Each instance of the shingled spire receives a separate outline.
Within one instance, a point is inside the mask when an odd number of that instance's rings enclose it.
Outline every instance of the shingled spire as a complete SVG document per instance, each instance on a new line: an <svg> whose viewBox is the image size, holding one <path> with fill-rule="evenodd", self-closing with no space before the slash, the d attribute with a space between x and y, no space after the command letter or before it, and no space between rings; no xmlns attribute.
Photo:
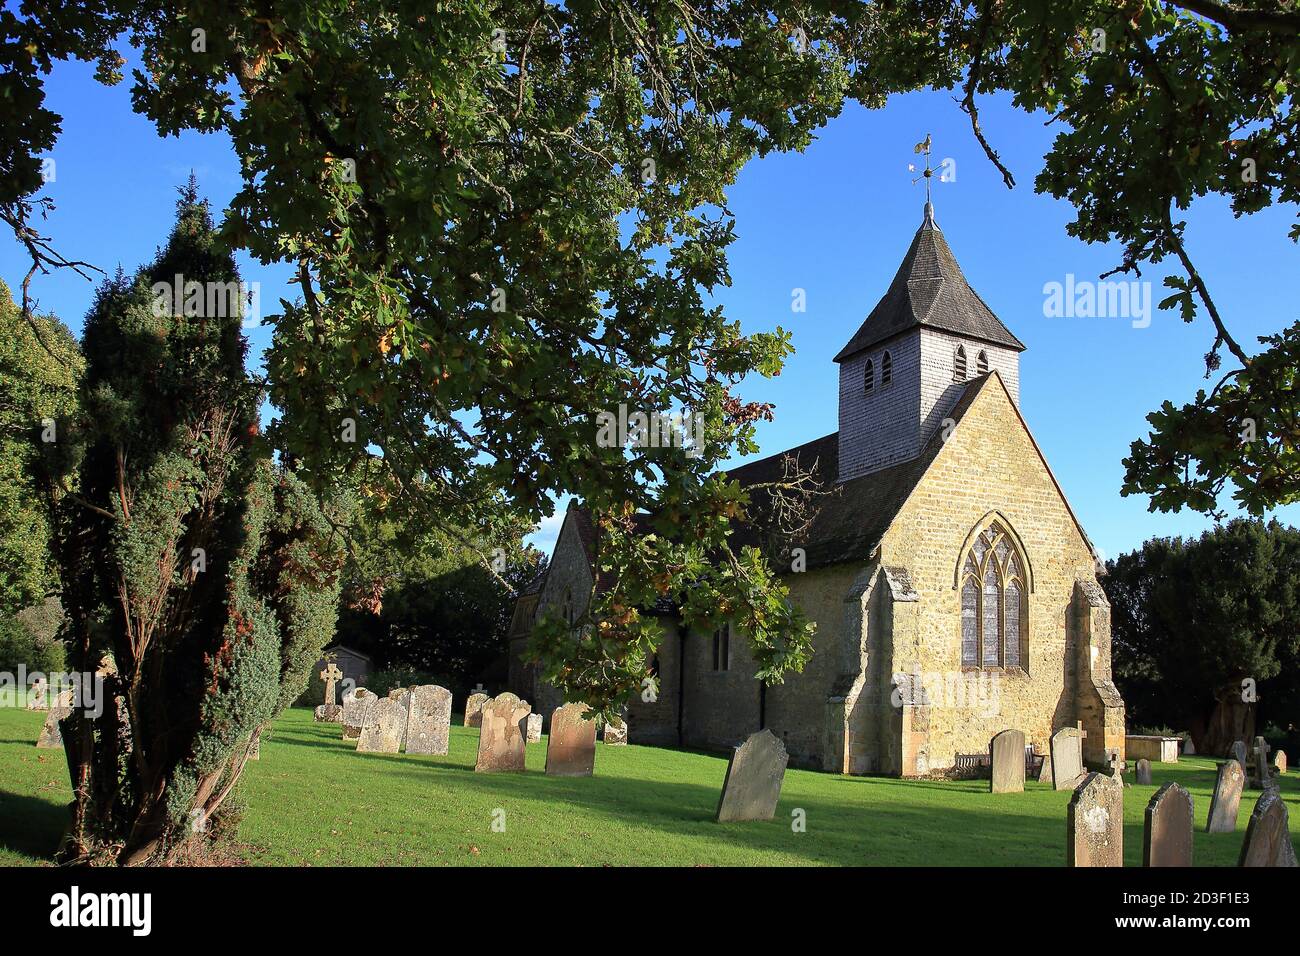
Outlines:
<svg viewBox="0 0 1300 956"><path fill-rule="evenodd" d="M969 285L936 222L932 203L926 202L922 222L887 291L834 360L840 365L839 434L839 480L847 480L914 457L959 397L967 380L996 370L1018 403L1018 355L1026 347L997 317Z"/></svg>

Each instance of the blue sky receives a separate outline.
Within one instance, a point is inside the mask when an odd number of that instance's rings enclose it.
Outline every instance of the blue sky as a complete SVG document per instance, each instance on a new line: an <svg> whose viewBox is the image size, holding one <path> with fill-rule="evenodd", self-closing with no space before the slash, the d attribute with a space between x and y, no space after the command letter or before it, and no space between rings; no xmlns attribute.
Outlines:
<svg viewBox="0 0 1300 956"><path fill-rule="evenodd" d="M982 126L1019 183L1009 192L972 137L966 118L945 91L895 97L879 112L850 105L804 154L771 156L748 165L729 195L739 238L731 249L732 286L716 297L748 329L790 329L797 350L779 379L747 381L743 397L776 403L776 421L761 425L758 436L765 455L831 432L836 428L837 368L831 360L885 291L921 220L925 188L911 183L912 146L931 132L935 158L955 161L956 181L934 184L936 218L972 286L1028 348L1021 358L1021 410L1094 544L1111 557L1153 536L1200 533L1210 522L1197 514L1149 514L1145 499L1119 497L1128 443L1147 432L1144 416L1163 400L1187 401L1205 384L1203 355L1214 338L1206 319L1187 326L1174 313L1156 312L1148 328L1135 328L1127 318L1044 318L1044 283L1095 278L1119 262L1119 246L1089 246L1065 235L1073 207L1032 190L1055 130L994 96L982 103ZM237 161L224 134L160 139L145 119L131 112L127 85L102 88L83 64L60 64L48 84L49 105L65 117L48 192L58 208L43 226L66 256L131 271L152 256L172 216L176 191L193 169L217 211L239 188ZM1296 210L1282 206L1236 221L1223 200L1201 200L1188 215L1187 246L1236 338L1246 343L1295 321L1296 248L1285 236ZM33 281L39 303L79 331L93 286L66 272ZM238 256L244 279L261 283L262 311L274 311L278 297L295 297L286 266L268 268ZM0 276L16 290L28 265L13 239L0 236ZM562 511L532 539L549 552ZM248 332L254 360L270 342L268 328ZM1156 301L1163 297L1162 270L1144 270ZM807 311L792 312L792 289L806 290ZM1300 523L1300 506L1277 513L1291 524Z"/></svg>

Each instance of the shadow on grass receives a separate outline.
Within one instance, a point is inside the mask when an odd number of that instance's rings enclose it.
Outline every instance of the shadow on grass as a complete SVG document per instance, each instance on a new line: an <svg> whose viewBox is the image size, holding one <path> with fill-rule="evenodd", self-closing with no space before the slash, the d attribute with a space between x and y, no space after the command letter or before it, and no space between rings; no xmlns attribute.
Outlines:
<svg viewBox="0 0 1300 956"><path fill-rule="evenodd" d="M70 818L66 806L37 797L0 791L0 847L21 854L45 860L52 858Z"/></svg>

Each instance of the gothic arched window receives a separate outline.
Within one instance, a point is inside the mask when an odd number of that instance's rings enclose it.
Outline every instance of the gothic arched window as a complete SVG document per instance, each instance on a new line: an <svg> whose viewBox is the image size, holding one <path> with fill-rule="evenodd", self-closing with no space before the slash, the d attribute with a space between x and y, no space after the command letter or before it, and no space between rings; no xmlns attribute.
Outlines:
<svg viewBox="0 0 1300 956"><path fill-rule="evenodd" d="M892 355L886 350L882 356L881 365L881 383L882 387L889 385L892 379Z"/></svg>
<svg viewBox="0 0 1300 956"><path fill-rule="evenodd" d="M865 364L864 375L864 383L863 387L865 392L871 392L874 387L874 365L871 359L867 359Z"/></svg>
<svg viewBox="0 0 1300 956"><path fill-rule="evenodd" d="M1023 560L1006 529L995 520L976 537L963 563L960 588L961 624L961 663L963 667L1027 669L1027 601Z"/></svg>
<svg viewBox="0 0 1300 956"><path fill-rule="evenodd" d="M989 362L987 352L982 350L977 354L977 374L982 375L987 374L989 370Z"/></svg>
<svg viewBox="0 0 1300 956"><path fill-rule="evenodd" d="M957 382L965 381L967 376L967 358L965 349L963 345L958 345L955 351L953 380Z"/></svg>

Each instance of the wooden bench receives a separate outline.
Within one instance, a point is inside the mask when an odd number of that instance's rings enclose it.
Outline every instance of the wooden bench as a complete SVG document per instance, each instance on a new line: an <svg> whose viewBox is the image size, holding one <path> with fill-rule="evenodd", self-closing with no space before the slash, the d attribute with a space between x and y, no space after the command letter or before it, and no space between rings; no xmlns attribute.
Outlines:
<svg viewBox="0 0 1300 956"><path fill-rule="evenodd" d="M991 775L991 754L986 752L978 754L956 754L953 775L974 777ZM1046 756L1033 753L1032 746L1026 745L1025 752L1025 767L1026 779L1037 780Z"/></svg>

